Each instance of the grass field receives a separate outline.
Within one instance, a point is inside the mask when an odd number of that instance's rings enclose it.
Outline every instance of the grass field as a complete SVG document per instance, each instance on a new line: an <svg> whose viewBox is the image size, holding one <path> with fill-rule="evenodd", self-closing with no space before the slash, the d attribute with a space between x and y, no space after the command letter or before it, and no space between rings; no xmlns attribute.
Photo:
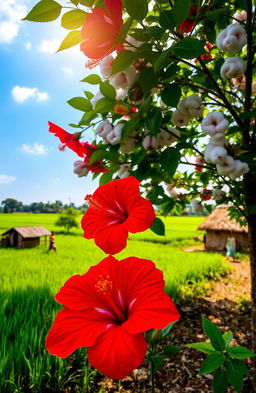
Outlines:
<svg viewBox="0 0 256 393"><path fill-rule="evenodd" d="M56 231L57 254L52 253L47 254L45 246L31 249L0 249L0 336L0 388L0 392L8 393L29 392L64 392L66 387L70 386L72 392L81 393L88 390L88 384L93 382L94 370L89 378L86 366L85 349L79 350L67 359L63 360L48 355L44 348L45 337L56 313L61 308L53 301L53 296L61 285L72 275L78 273L82 274L92 265L98 263L106 255L95 246L94 242L83 239L81 229L75 229L71 235L66 235L54 226L56 215L46 214L21 214L0 214L0 234L13 226L32 225L42 225L49 229ZM195 230L203 219L196 217L170 217L163 220L166 224L166 236L161 238L149 231L131 236L126 250L117 255L119 259L132 255L143 258L152 259L160 269L164 271L167 292L178 302L181 297L193 295L199 293L204 289L205 281L209 278L224 274L227 269L223 263L223 257L217 254L190 253L179 250L173 246L191 244L191 238L199 233Z"/></svg>

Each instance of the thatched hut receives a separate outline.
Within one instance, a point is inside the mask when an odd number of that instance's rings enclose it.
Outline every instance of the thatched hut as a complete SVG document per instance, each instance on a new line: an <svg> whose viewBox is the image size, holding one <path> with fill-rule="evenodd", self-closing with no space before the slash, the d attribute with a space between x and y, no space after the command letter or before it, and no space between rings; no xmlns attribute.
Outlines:
<svg viewBox="0 0 256 393"><path fill-rule="evenodd" d="M1 246L6 247L24 248L28 248L35 247L40 245L40 238L45 236L45 244L46 242L46 236L50 236L52 234L47 229L42 226L29 226L27 227L14 227L5 232L1 234Z"/></svg>
<svg viewBox="0 0 256 393"><path fill-rule="evenodd" d="M234 237L236 242L236 247L237 251L242 251L248 248L248 226L242 226L234 220L230 220L229 216L228 207L227 205L220 205L212 212L198 228L198 230L206 230L205 239L205 246L206 250L222 251L226 250L226 246L228 237Z"/></svg>

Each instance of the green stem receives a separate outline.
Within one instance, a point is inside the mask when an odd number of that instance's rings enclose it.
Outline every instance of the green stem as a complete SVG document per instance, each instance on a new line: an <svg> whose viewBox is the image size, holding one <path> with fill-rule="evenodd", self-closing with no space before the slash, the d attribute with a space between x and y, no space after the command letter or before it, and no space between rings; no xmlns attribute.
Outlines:
<svg viewBox="0 0 256 393"><path fill-rule="evenodd" d="M151 368L150 372L151 376L151 393L155 393L155 369L153 361L151 361Z"/></svg>

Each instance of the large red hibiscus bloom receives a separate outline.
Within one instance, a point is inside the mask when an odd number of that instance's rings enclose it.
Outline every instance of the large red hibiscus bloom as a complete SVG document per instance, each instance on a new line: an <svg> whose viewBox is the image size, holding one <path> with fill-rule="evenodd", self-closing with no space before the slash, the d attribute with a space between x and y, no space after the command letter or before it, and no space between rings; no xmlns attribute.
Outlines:
<svg viewBox="0 0 256 393"><path fill-rule="evenodd" d="M80 142L80 133L71 134L66 131L54 123L48 122L49 126L49 132L54 133L55 136L57 136L62 144L62 149L67 147L74 151L78 156L84 158L84 161L87 165L89 162L90 158L94 151L97 150L97 146L90 144L87 142ZM94 163L89 165L88 164L88 168L91 172L104 172L108 171L102 166L102 161L98 161Z"/></svg>
<svg viewBox="0 0 256 393"><path fill-rule="evenodd" d="M46 339L46 347L51 354L63 358L67 357L79 347L89 347L88 354L89 362L96 368L109 377L115 379L122 379L142 363L147 349L147 344L143 333L152 328L159 329L163 328L170 323L179 319L179 314L174 304L168 295L163 291L164 287L163 273L157 269L152 261L131 257L119 261L109 255L97 265L90 268L88 272L83 275L75 275L68 280L56 295L55 300L65 306L58 314Z"/></svg>
<svg viewBox="0 0 256 393"><path fill-rule="evenodd" d="M106 12L99 8L94 8L92 12L86 16L86 21L82 29L82 35L85 41L81 43L81 49L87 57L100 60L101 59L115 50L119 51L123 49L121 33L121 29L123 24L122 17L122 5L121 0L105 0L105 6Z"/></svg>
<svg viewBox="0 0 256 393"><path fill-rule="evenodd" d="M139 181L135 178L131 176L126 178L111 181L111 182L101 186L95 191L93 195L86 197L86 201L89 203L89 207L82 219L81 224L84 231L84 237L88 239L94 238L95 244L108 254L116 254L126 247L128 232L134 233L144 231L151 226L155 218L155 214L151 202L140 196L139 185Z"/></svg>

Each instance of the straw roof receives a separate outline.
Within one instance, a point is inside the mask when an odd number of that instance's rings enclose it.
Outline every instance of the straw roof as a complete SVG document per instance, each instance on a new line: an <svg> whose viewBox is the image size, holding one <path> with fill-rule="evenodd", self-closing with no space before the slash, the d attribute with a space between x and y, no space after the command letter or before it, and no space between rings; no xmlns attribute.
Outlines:
<svg viewBox="0 0 256 393"><path fill-rule="evenodd" d="M45 227L41 226L30 226L26 227L14 227L3 233L1 234L4 235L5 235L13 231L15 231L19 233L23 238L37 238L43 236L47 236L51 235L51 231L50 233Z"/></svg>
<svg viewBox="0 0 256 393"><path fill-rule="evenodd" d="M240 224L234 220L230 220L229 215L228 209L229 205L221 205L217 207L213 210L213 211L198 228L198 230L205 230L224 231L237 232L244 233L248 233L248 227L246 226L240 226Z"/></svg>

